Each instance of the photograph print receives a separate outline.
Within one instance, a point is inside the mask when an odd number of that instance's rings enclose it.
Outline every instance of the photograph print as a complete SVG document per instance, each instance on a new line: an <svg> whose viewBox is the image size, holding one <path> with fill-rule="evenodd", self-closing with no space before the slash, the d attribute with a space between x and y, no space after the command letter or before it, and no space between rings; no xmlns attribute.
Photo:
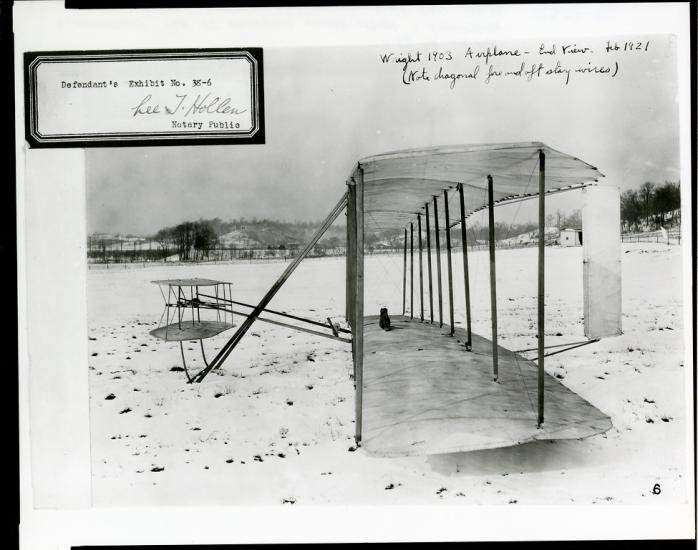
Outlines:
<svg viewBox="0 0 698 550"><path fill-rule="evenodd" d="M688 183L680 180L677 45L672 35L588 37L582 35L535 40L258 49L258 94L226 102L215 72L175 77L157 68L129 78L130 118L144 132L115 143L108 127L85 150L88 353L92 498L94 507L136 506L477 505L681 505L690 499L687 427L692 414L687 395L684 276L687 213L681 207ZM87 68L72 79L83 86L61 92L85 102L106 92L87 85L99 81ZM249 133L258 122L262 138L228 132L218 141L221 120Z"/></svg>

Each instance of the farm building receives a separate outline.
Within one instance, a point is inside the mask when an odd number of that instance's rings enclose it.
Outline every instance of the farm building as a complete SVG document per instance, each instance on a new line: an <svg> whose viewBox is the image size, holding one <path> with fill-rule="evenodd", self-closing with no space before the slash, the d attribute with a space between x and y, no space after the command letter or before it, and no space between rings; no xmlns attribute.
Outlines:
<svg viewBox="0 0 698 550"><path fill-rule="evenodd" d="M582 246L582 229L574 228L567 228L562 230L561 229L559 241L561 246L565 247L572 246Z"/></svg>

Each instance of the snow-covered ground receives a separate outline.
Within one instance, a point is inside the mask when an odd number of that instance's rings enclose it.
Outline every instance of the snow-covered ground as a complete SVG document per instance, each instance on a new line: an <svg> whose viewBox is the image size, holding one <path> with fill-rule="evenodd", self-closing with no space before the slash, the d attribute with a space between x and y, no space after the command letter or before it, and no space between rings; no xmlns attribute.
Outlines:
<svg viewBox="0 0 698 550"><path fill-rule="evenodd" d="M612 418L614 428L605 434L584 440L541 442L485 451L392 459L373 458L354 448L354 397L350 345L257 322L219 371L214 372L201 384L187 385L183 373L171 368L181 365L178 344L157 340L147 333L157 325L164 304L153 279L199 276L232 281L236 300L255 304L285 267L284 262L90 269L88 290L93 496L95 506L264 504L294 506L319 503L356 504L564 504L663 504L687 501L685 374L682 319L681 250L676 245L623 244L623 335L552 356L546 360L546 370ZM536 292L536 249L527 248L497 251L498 310L501 344L513 350L535 346ZM546 259L546 344L583 340L582 248L549 248ZM344 315L344 258L323 258L304 261L269 306L322 321L329 316L339 321ZM394 314L402 310L402 256L366 257L366 314L377 314L383 304ZM488 255L484 250L470 255L474 332L489 334ZM456 322L464 322L461 254L453 255ZM197 342L185 345L193 370L202 366ZM205 343L209 357L233 333L227 332Z"/></svg>

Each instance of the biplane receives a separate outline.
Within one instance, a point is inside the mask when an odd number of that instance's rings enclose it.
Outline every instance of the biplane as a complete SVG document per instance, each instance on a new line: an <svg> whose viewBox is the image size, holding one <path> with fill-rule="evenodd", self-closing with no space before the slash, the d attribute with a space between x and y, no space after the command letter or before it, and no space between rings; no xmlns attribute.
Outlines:
<svg viewBox="0 0 698 550"><path fill-rule="evenodd" d="M233 328L237 329L211 360L193 376L186 372L189 382L200 383L212 370L220 368L255 321L263 321L351 343L355 392L355 438L357 445L374 456L399 456L456 452L516 445L533 440L580 439L607 431L611 426L610 418L545 371L545 357L621 333L620 229L618 188L597 183L603 175L590 164L538 142L433 147L398 151L360 159L347 179L347 189L318 230L256 306L233 300L231 283L202 279L155 281L165 289L166 322L151 334L171 341L200 340L203 354L203 339ZM537 346L526 350L510 351L498 343L494 207L524 200L538 201ZM582 189L584 200L584 341L563 345L545 346L545 197L552 194ZM334 221L346 210L346 330L328 318L326 323L268 309L270 301ZM378 315L365 315L364 236L367 231L393 229L403 242L402 315L391 314L393 331L380 330ZM466 219L482 209L488 212L491 325L491 337L472 333ZM455 327L451 232L460 225L465 301L465 328ZM415 225L416 229L419 308L415 307ZM454 218L449 210L451 201L459 208ZM432 262L432 235L435 249L435 277ZM442 273L442 253L446 258L446 274ZM292 324L277 320L279 316L296 321ZM233 321L233 314L243 319L237 326Z"/></svg>

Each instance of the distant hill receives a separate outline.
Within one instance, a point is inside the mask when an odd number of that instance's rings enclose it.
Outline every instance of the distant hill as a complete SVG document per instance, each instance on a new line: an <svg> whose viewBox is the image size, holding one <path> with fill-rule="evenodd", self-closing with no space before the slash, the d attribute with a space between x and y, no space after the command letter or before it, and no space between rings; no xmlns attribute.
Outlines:
<svg viewBox="0 0 698 550"><path fill-rule="evenodd" d="M262 247L263 243L251 238L244 230L234 230L218 236L220 246L226 248L234 247L237 248L257 248Z"/></svg>
<svg viewBox="0 0 698 550"><path fill-rule="evenodd" d="M203 220L208 222L218 237L220 247L227 248L289 248L302 245L320 228L322 222L286 222L266 219L260 220L234 220L227 222L223 222L219 219ZM319 244L327 246L337 246L342 244L346 234L346 226L334 225L326 232Z"/></svg>

